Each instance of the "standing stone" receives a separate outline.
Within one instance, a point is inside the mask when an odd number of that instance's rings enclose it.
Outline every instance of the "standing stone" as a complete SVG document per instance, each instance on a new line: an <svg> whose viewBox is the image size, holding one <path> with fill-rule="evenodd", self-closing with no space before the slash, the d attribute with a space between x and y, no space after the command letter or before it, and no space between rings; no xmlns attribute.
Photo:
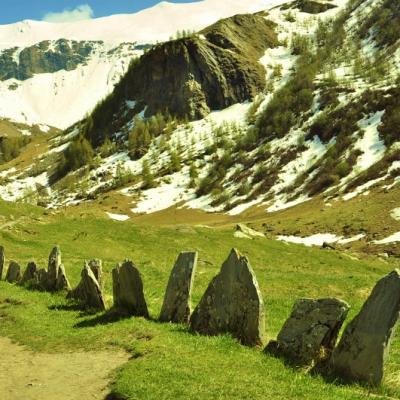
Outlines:
<svg viewBox="0 0 400 400"><path fill-rule="evenodd" d="M171 273L163 303L159 319L163 322L188 323L191 312L191 295L193 280L197 263L198 256L196 252L184 252L179 255Z"/></svg>
<svg viewBox="0 0 400 400"><path fill-rule="evenodd" d="M33 283L37 283L38 281L38 270L37 265L33 262L29 262L31 263L28 263L27 267L19 283L21 285L23 285L29 282Z"/></svg>
<svg viewBox="0 0 400 400"><path fill-rule="evenodd" d="M102 261L98 259L92 259L94 260L90 260L88 264L92 271L99 285L102 290L104 286L103 278L102 265Z"/></svg>
<svg viewBox="0 0 400 400"><path fill-rule="evenodd" d="M58 291L65 290L69 290L71 289L70 286L65 270L64 265L61 264L59 268L58 273L56 285L56 290Z"/></svg>
<svg viewBox="0 0 400 400"><path fill-rule="evenodd" d="M395 331L400 313L400 270L395 270L383 278L377 283L368 299L364 304L360 312L347 326L343 334L338 347L334 350L331 361L332 372L345 380L352 382L363 382L374 385L379 385L383 378L385 360L389 352L390 343Z"/></svg>
<svg viewBox="0 0 400 400"><path fill-rule="evenodd" d="M138 270L134 265L132 261L127 260L122 265L118 265L112 272L113 282L113 289L114 307L119 310L127 312L131 315L138 316L149 317L147 306L144 296L143 288L143 284L140 272Z"/></svg>
<svg viewBox="0 0 400 400"><path fill-rule="evenodd" d="M309 299L301 299L296 302L290 316L285 323L276 340L269 343L265 351L276 355L286 357L289 361L303 365L307 365L315 361L317 362L328 358L332 352L336 343L337 337L350 308L348 304L340 300L331 298L317 300Z"/></svg>
<svg viewBox="0 0 400 400"><path fill-rule="evenodd" d="M77 287L73 290L68 293L67 298L72 299L78 300L85 306L101 310L105 310L105 303L102 291L89 265L85 261L85 265L82 271L81 276L81 280Z"/></svg>
<svg viewBox="0 0 400 400"><path fill-rule="evenodd" d="M11 261L8 268L5 280L10 283L18 282L21 278L21 269L19 264L14 261Z"/></svg>
<svg viewBox="0 0 400 400"><path fill-rule="evenodd" d="M48 282L47 287L48 285L48 290L55 290L57 282L58 272L59 269L61 264L61 253L60 248L57 246L52 249L52 250L49 256L48 267Z"/></svg>
<svg viewBox="0 0 400 400"><path fill-rule="evenodd" d="M0 280L2 280L2 275L5 264L5 254L4 247L2 246L0 246Z"/></svg>
<svg viewBox="0 0 400 400"><path fill-rule="evenodd" d="M228 258L223 264L219 274L212 280L190 319L190 327L191 331L206 335L216 335L224 333L230 333L245 345L254 346L263 344L264 326L264 308L262 298L255 275L247 258L240 255L238 251L233 249Z"/></svg>
<svg viewBox="0 0 400 400"><path fill-rule="evenodd" d="M37 280L38 286L40 290L47 290L48 280L48 274L46 269L42 268L37 271Z"/></svg>

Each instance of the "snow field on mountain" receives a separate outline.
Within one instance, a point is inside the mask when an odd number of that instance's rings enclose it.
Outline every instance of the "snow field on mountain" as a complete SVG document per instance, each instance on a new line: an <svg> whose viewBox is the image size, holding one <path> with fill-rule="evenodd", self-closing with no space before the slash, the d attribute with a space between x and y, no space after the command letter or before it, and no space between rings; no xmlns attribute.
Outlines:
<svg viewBox="0 0 400 400"><path fill-rule="evenodd" d="M109 55L103 46L97 44L87 64L80 64L75 70L69 71L62 70L53 73L36 74L31 78L24 81L13 80L0 81L0 116L4 116L30 125L44 123L48 125L64 129L83 118L88 112L92 110L99 101L112 91L115 85L128 68L130 58L138 56L143 52L139 51L126 50L129 55L122 57L117 54ZM9 90L9 86L13 83L18 87L14 90Z"/></svg>
<svg viewBox="0 0 400 400"><path fill-rule="evenodd" d="M0 186L0 198L7 201L16 201L24 197L37 190L37 186L39 185L42 187L48 188L48 177L46 171L38 176L34 177L27 177L15 179L11 180L10 182Z"/></svg>

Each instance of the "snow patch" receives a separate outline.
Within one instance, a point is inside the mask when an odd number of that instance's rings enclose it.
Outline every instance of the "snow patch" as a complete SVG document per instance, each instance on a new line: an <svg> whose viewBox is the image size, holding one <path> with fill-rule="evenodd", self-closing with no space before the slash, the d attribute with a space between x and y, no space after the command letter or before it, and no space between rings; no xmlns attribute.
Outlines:
<svg viewBox="0 0 400 400"><path fill-rule="evenodd" d="M253 206L258 204L263 200L259 199L258 199L245 203L241 204L228 211L228 215L234 216L242 213Z"/></svg>
<svg viewBox="0 0 400 400"><path fill-rule="evenodd" d="M394 219L398 221L400 221L400 207L398 208L396 208L391 211L390 216Z"/></svg>
<svg viewBox="0 0 400 400"><path fill-rule="evenodd" d="M358 125L364 133L363 137L355 144L355 149L359 149L363 154L360 155L354 170L358 173L367 169L383 158L386 148L382 139L380 139L378 129L385 111L380 111L367 118L359 121Z"/></svg>
<svg viewBox="0 0 400 400"><path fill-rule="evenodd" d="M171 182L169 183L163 183L158 187L146 190L142 192L141 200L137 203L136 207L131 210L134 213L151 213L170 208L180 202L187 200L191 197L192 193L189 193L186 189L189 179L190 178L182 173L176 173L170 176Z"/></svg>
<svg viewBox="0 0 400 400"><path fill-rule="evenodd" d="M115 214L107 212L106 213L109 217L110 218L117 221L125 221L130 219L131 218L127 215L119 214Z"/></svg>
<svg viewBox="0 0 400 400"><path fill-rule="evenodd" d="M384 176L373 180L371 180L362 185L358 187L352 192L346 194L341 198L345 201L347 201L361 194L365 193L366 189L367 190L376 184L386 179L387 177L388 176Z"/></svg>
<svg viewBox="0 0 400 400"><path fill-rule="evenodd" d="M325 234L315 234L307 237L287 236L278 236L277 238L278 240L291 243L302 244L306 246L321 246L325 243L330 243L346 244L361 240L365 237L365 234L360 234L350 238L345 238L332 234L327 233Z"/></svg>
<svg viewBox="0 0 400 400"><path fill-rule="evenodd" d="M291 243L302 244L306 246L321 246L325 243L334 243L340 240L342 238L332 234L315 234L307 237L287 236L277 236L277 240Z"/></svg>
<svg viewBox="0 0 400 400"><path fill-rule="evenodd" d="M398 232L384 239L372 242L375 244L388 244L398 242L400 242L400 232Z"/></svg>
<svg viewBox="0 0 400 400"><path fill-rule="evenodd" d="M365 234L360 234L353 237L344 239L342 239L338 240L338 243L341 244L346 244L361 240L362 239L365 237Z"/></svg>

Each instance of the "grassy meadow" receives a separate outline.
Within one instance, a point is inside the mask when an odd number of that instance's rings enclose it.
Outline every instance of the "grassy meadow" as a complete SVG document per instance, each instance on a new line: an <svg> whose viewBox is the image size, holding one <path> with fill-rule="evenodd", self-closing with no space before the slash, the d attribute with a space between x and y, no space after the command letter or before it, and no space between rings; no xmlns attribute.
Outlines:
<svg viewBox="0 0 400 400"><path fill-rule="evenodd" d="M132 354L131 360L118 371L111 390L128 399L320 399L400 398L400 336L395 337L387 364L385 381L382 387L373 389L355 385L343 385L325 382L322 377L285 365L283 361L263 354L261 349L246 348L229 336L205 337L190 334L185 326L157 322L170 271L179 252L187 250L199 251L199 262L194 284L193 305L197 303L212 277L216 274L233 246L248 257L256 274L265 304L267 339L275 338L288 315L295 300L300 297L340 297L352 306L349 319L354 316L378 279L400 265L398 261L385 261L370 257L357 257L353 254L287 244L261 238L250 240L234 238L232 228L216 228L192 225L158 226L128 222L118 222L75 209L57 213L50 213L36 207L0 202L0 244L5 247L7 260L15 259L25 268L27 261L35 260L41 268L47 265L47 257L53 245L60 245L66 270L72 286L77 285L84 259L102 258L105 278L105 291L108 307L112 306L112 290L111 271L115 264L128 258L133 260L143 275L145 294L152 319L130 318L117 320L108 314L93 314L77 309L61 295L35 292L0 281L0 335L8 337L36 351L57 352L81 349L124 348Z"/></svg>

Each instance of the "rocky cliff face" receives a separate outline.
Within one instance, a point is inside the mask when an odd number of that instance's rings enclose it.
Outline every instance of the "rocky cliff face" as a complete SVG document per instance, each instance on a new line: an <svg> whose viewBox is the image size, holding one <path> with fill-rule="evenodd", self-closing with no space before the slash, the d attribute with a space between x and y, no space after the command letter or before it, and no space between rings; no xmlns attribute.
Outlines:
<svg viewBox="0 0 400 400"><path fill-rule="evenodd" d="M34 74L47 73L53 73L62 70L70 71L75 69L77 66L86 62L92 52L94 47L99 42L80 42L61 39L55 42L43 41L33 46L27 47L21 50L14 48L4 50L0 55L0 80L4 81L13 78L22 81L31 78Z"/></svg>
<svg viewBox="0 0 400 400"><path fill-rule="evenodd" d="M128 99L142 102L147 105L147 115L168 110L177 117L187 117L191 120L202 118L214 109L221 109L236 103L251 99L265 87L265 69L258 61L267 47L275 47L278 43L273 24L260 15L238 15L231 18L220 21L196 35L178 40L174 40L157 46L145 54L129 73L130 79L125 83Z"/></svg>

